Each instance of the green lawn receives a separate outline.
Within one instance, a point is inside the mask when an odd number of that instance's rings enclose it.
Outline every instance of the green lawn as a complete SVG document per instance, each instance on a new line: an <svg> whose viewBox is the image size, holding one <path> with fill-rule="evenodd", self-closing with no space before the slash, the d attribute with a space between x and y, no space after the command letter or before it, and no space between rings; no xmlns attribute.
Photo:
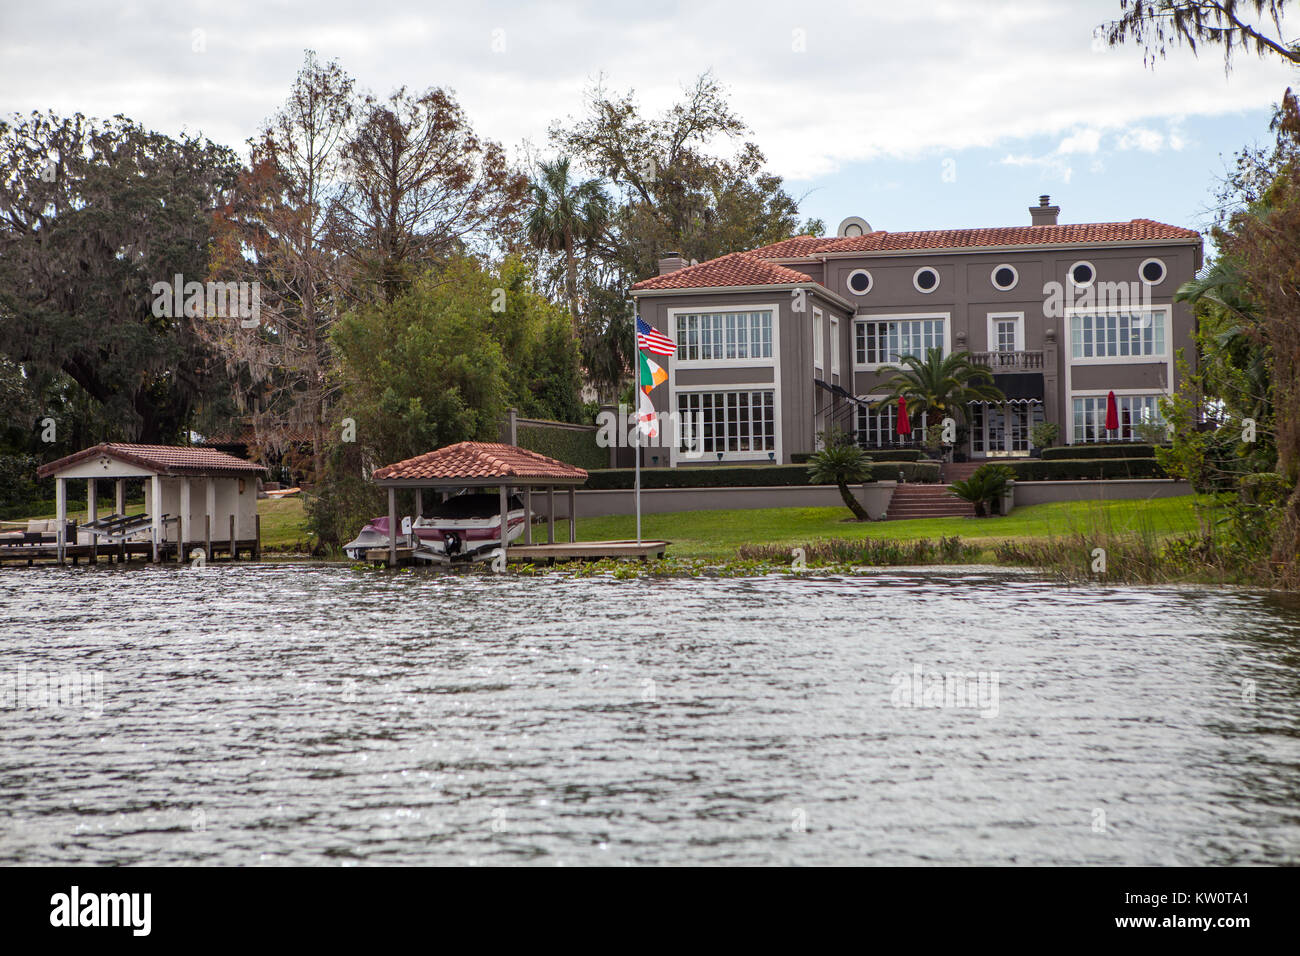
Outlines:
<svg viewBox="0 0 1300 956"><path fill-rule="evenodd" d="M1056 503L1017 508L1009 517L971 518L940 518L860 523L845 519L849 512L843 507L703 511L642 516L643 538L672 541L669 556L723 560L734 556L736 547L747 544L772 544L792 547L821 540L875 538L902 541L956 536L969 543L991 545L997 541L1068 536L1078 532L1140 533L1161 536L1191 532L1199 526L1194 495L1146 501L1091 501ZM610 540L636 537L634 516L579 519L579 540ZM1209 507L1209 499L1201 499L1202 506Z"/></svg>
<svg viewBox="0 0 1300 956"><path fill-rule="evenodd" d="M294 496L276 499L266 498L258 500L258 511L261 521L262 546L264 551L290 551L307 554L311 549L305 525L305 518L302 496Z"/></svg>

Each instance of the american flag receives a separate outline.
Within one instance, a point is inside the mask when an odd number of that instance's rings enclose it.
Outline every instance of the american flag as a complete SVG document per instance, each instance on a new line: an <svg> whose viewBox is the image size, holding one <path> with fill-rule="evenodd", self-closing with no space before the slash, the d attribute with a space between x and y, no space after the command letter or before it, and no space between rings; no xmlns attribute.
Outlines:
<svg viewBox="0 0 1300 956"><path fill-rule="evenodd" d="M672 340L662 333L654 329L638 316L636 320L637 340L637 347L657 355L670 356L675 355L676 345Z"/></svg>

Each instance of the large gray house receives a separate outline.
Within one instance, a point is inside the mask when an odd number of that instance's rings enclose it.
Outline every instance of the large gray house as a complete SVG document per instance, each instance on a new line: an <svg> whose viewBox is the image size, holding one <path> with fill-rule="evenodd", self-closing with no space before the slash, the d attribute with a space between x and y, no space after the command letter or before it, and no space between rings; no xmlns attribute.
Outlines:
<svg viewBox="0 0 1300 956"><path fill-rule="evenodd" d="M692 265L673 255L660 262L660 275L635 284L630 290L640 317L675 341L678 350L664 362L669 378L651 394L658 412L675 411L704 430L690 439L707 462L791 461L791 454L813 451L817 434L829 425L851 431L866 448L903 444L896 431L895 407L873 408L881 394L879 368L931 348L969 352L992 371L1006 403L969 406L961 449L974 459L1029 454L1029 429L1036 421L1056 422L1064 443L1137 439L1139 423L1158 421L1158 398L1173 391L1179 350L1194 364L1192 311L1172 296L1202 265L1202 242L1198 232L1145 219L1108 223L1058 224L1059 209L1043 195L1023 226L910 232L877 231L857 217L844 220L836 237L803 236ZM1115 391L1121 428L1106 432L1106 404L1108 392ZM663 462L675 465L685 456L674 446Z"/></svg>

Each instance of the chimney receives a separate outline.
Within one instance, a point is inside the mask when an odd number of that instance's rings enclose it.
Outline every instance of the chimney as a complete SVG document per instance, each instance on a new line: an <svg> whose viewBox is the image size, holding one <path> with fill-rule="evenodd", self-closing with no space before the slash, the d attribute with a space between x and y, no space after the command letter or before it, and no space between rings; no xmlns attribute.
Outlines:
<svg viewBox="0 0 1300 956"><path fill-rule="evenodd" d="M1044 225L1058 225L1059 206L1050 205L1050 195L1040 195L1038 206L1028 207L1031 215L1031 225L1035 226Z"/></svg>
<svg viewBox="0 0 1300 956"><path fill-rule="evenodd" d="M664 257L658 260L659 275L666 275L686 267L687 263L677 251L668 251Z"/></svg>

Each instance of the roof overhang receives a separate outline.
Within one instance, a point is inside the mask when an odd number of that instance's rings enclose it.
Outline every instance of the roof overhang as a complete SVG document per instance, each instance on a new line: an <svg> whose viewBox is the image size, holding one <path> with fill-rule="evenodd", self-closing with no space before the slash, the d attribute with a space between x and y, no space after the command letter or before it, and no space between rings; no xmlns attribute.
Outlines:
<svg viewBox="0 0 1300 956"><path fill-rule="evenodd" d="M709 286L663 289L628 290L632 299L644 296L662 296L700 294L716 294L720 293L743 294L771 292L789 292L801 290L820 296L830 302L850 311L855 308L853 303L812 279L804 283L772 284L744 286Z"/></svg>
<svg viewBox="0 0 1300 956"><path fill-rule="evenodd" d="M372 483L377 487L388 488L461 488L514 487L578 486L586 482L586 478L531 477L523 476L505 476L490 478L401 478L373 479Z"/></svg>
<svg viewBox="0 0 1300 956"><path fill-rule="evenodd" d="M1109 248L1147 248L1183 245L1203 247L1202 237L1191 238L1182 238L1067 242L1011 244L886 250L861 250L823 253L818 255L819 260L892 257L950 255L964 255L980 253L1012 253L1020 251L1068 249ZM778 264L808 260L775 259L769 260Z"/></svg>

